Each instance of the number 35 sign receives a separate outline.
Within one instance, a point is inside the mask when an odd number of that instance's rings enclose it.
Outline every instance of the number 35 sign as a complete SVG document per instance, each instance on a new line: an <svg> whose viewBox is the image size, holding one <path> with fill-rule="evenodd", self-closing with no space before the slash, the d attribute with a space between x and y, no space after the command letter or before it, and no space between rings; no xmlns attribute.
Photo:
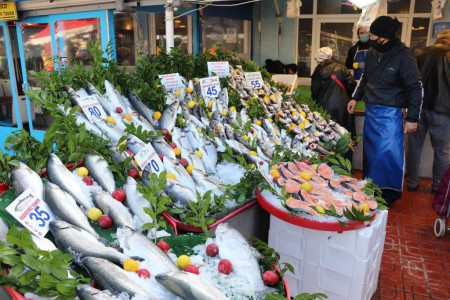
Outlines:
<svg viewBox="0 0 450 300"><path fill-rule="evenodd" d="M8 212L33 234L39 237L44 237L49 230L49 225L50 221L54 220L54 216L52 212L44 201L33 194L32 190L28 188L9 205L6 209Z"/></svg>

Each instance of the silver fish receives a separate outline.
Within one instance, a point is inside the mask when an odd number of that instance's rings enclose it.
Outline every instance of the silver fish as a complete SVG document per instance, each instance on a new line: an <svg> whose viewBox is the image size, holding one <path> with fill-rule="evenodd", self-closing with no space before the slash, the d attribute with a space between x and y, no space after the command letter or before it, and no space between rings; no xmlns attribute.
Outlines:
<svg viewBox="0 0 450 300"><path fill-rule="evenodd" d="M114 300L114 298L110 296L95 288L88 284L81 284L83 285L78 285L76 289L76 293L80 300Z"/></svg>
<svg viewBox="0 0 450 300"><path fill-rule="evenodd" d="M135 110L133 109L135 108L130 108L130 112L132 116L132 118L131 123L132 121L137 129L140 125L141 126L143 130L150 132L156 132L156 130L153 125Z"/></svg>
<svg viewBox="0 0 450 300"><path fill-rule="evenodd" d="M131 150L134 154L138 154L146 145L147 144L133 134L128 134L127 137L127 148Z"/></svg>
<svg viewBox="0 0 450 300"><path fill-rule="evenodd" d="M115 88L108 80L105 80L104 85L105 83L105 89L109 100L114 108L114 111L117 107L121 108L123 112L128 112L127 107L121 95Z"/></svg>
<svg viewBox="0 0 450 300"><path fill-rule="evenodd" d="M133 218L127 207L126 207L120 202L114 199L109 193L103 192L99 192L94 195L94 199L97 206L101 209L103 213L109 215L112 219L114 223L117 227L123 226L127 226L131 228L134 228Z"/></svg>
<svg viewBox="0 0 450 300"><path fill-rule="evenodd" d="M189 121L187 121L183 130L185 133L193 149L197 149L198 147L198 142L200 138L200 136L195 125Z"/></svg>
<svg viewBox="0 0 450 300"><path fill-rule="evenodd" d="M182 147L181 150L181 157L186 159L190 165L193 165L195 169L201 170L202 172L206 172L205 166L204 165L202 161L199 157L195 152L189 150Z"/></svg>
<svg viewBox="0 0 450 300"><path fill-rule="evenodd" d="M235 139L234 134L234 129L228 124L224 124L224 127L225 133L227 137L227 138L232 140Z"/></svg>
<svg viewBox="0 0 450 300"><path fill-rule="evenodd" d="M192 178L183 166L182 166L177 162L167 157L164 157L163 162L164 165L167 172L167 173L171 173L175 175L177 181L184 185L188 188L194 193L196 192L194 180Z"/></svg>
<svg viewBox="0 0 450 300"><path fill-rule="evenodd" d="M130 278L128 272L117 266L105 259L94 257L87 257L82 259L82 264L88 271L91 276L99 286L114 293L126 292L131 296L140 296L150 300L160 299L142 288L140 284Z"/></svg>
<svg viewBox="0 0 450 300"><path fill-rule="evenodd" d="M224 191L224 189L220 184L209 177L204 173L198 170L193 169L195 170L192 171L192 175L197 186L204 191L208 191L210 190L215 194L218 196L222 195Z"/></svg>
<svg viewBox="0 0 450 300"><path fill-rule="evenodd" d="M5 243L7 242L6 237L7 234L9 230L8 226L0 217L0 241L4 242Z"/></svg>
<svg viewBox="0 0 450 300"><path fill-rule="evenodd" d="M78 98L79 99L81 98L75 90L71 87L67 85L64 86L64 87L67 93L69 94L70 100L73 106L79 106Z"/></svg>
<svg viewBox="0 0 450 300"><path fill-rule="evenodd" d="M183 206L188 205L189 202L194 202L196 203L198 199L197 198L196 194L193 192L187 187L180 183L176 181L171 179L167 179L166 188L164 189L168 195L171 195L175 200L179 204Z"/></svg>
<svg viewBox="0 0 450 300"><path fill-rule="evenodd" d="M265 156L266 156L271 159L273 155L271 148L261 139L257 139L257 144L260 149L261 149Z"/></svg>
<svg viewBox="0 0 450 300"><path fill-rule="evenodd" d="M121 137L125 135L125 133L121 130L115 126L109 123L105 120L96 116L93 116L93 120L95 125L103 132L112 143L117 144L118 144Z"/></svg>
<svg viewBox="0 0 450 300"><path fill-rule="evenodd" d="M203 147L206 151L207 155L202 157L202 162L204 163L206 170L210 173L215 173L216 171L216 167L218 160L218 153L216 148L214 144L209 140L203 137Z"/></svg>
<svg viewBox="0 0 450 300"><path fill-rule="evenodd" d="M117 238L124 253L126 255L131 257L138 256L144 259L149 268L154 275L165 272L174 271L178 271L179 269L166 253L165 253L151 240L142 234L127 227L122 227L117 229Z"/></svg>
<svg viewBox="0 0 450 300"><path fill-rule="evenodd" d="M127 127L131 122L126 119L125 118L124 116L114 111L110 111L109 113L111 117L115 120L115 122L114 126L121 130L125 132L125 131Z"/></svg>
<svg viewBox="0 0 450 300"><path fill-rule="evenodd" d="M76 123L79 127L80 126L83 124L88 131L106 140L108 139L106 135L99 129L99 127L89 121L85 116L85 115L77 111L73 114L76 119Z"/></svg>
<svg viewBox="0 0 450 300"><path fill-rule="evenodd" d="M229 97L228 90L227 88L223 88L220 92L218 98L221 101L223 101L225 107L228 107L229 101Z"/></svg>
<svg viewBox="0 0 450 300"><path fill-rule="evenodd" d="M78 204L87 210L94 207L92 200L88 196L81 192L82 188L80 184L74 174L68 170L58 157L53 153L51 153L48 159L47 164L47 176L51 182L59 186L63 190L72 196Z"/></svg>
<svg viewBox="0 0 450 300"><path fill-rule="evenodd" d="M175 294L185 299L198 300L224 300L228 299L225 294L221 292L218 288L211 284L201 279L201 277L195 274L182 271L176 272L168 272L156 275L155 279L169 290Z"/></svg>
<svg viewBox="0 0 450 300"><path fill-rule="evenodd" d="M143 208L146 207L150 208L150 204L148 200L147 201L139 191L137 187L137 183L135 179L128 176L126 184L123 185L123 189L126 194L126 201L127 205L133 213L139 220L139 227L146 223L153 222L152 218L144 212Z"/></svg>
<svg viewBox="0 0 450 300"><path fill-rule="evenodd" d="M166 129L170 132L172 131L175 126L177 117L177 113L179 106L179 102L175 100L169 107L165 109L161 117L159 124L159 130Z"/></svg>
<svg viewBox="0 0 450 300"><path fill-rule="evenodd" d="M253 150L255 150L255 147L254 147L238 133L235 130L234 135L235 140L239 141L242 144L247 148Z"/></svg>
<svg viewBox="0 0 450 300"><path fill-rule="evenodd" d="M158 137L153 140L152 145L155 150L158 154L161 154L165 156L163 157L168 157L175 160L176 158L175 154L173 150L167 142L161 137Z"/></svg>
<svg viewBox="0 0 450 300"><path fill-rule="evenodd" d="M112 103L108 100L104 98L92 84L88 82L87 85L87 93L92 96L97 100L108 115L110 114L110 111L115 111L116 109Z"/></svg>
<svg viewBox="0 0 450 300"><path fill-rule="evenodd" d="M35 172L28 167L25 163L19 162L19 167L13 170L11 179L16 195L17 196L21 194L28 188L32 189L33 194L43 200L44 191L43 193L43 185L41 177Z"/></svg>
<svg viewBox="0 0 450 300"><path fill-rule="evenodd" d="M84 159L84 165L88 170L91 177L106 191L110 193L114 192L116 188L114 177L112 172L109 168L108 162L102 157L98 155L90 153Z"/></svg>
<svg viewBox="0 0 450 300"><path fill-rule="evenodd" d="M202 121L195 116L193 114L190 119L190 123L191 122L196 126L202 129L205 129L207 125L208 124L204 124L203 121Z"/></svg>
<svg viewBox="0 0 450 300"><path fill-rule="evenodd" d="M61 188L54 184L50 182L46 182L44 186L45 194L45 201L48 205L56 217L70 224L78 227L83 229L91 234L98 240L99 236L95 230L91 226L86 216L76 203L72 196L65 192Z"/></svg>
<svg viewBox="0 0 450 300"><path fill-rule="evenodd" d="M180 104L181 110L183 117L186 121L190 121L191 117L191 115L189 111L189 109L186 104L189 101L184 101L186 102L181 102ZM188 93L187 95L189 95Z"/></svg>
<svg viewBox="0 0 450 300"><path fill-rule="evenodd" d="M129 257L113 248L104 245L88 232L78 227L71 225L64 221L54 220L50 222L49 227L55 239L55 243L60 250L64 252L75 254L76 259L75 262L79 263L79 259L86 257L96 257L105 259L115 264L122 266L123 264Z"/></svg>
<svg viewBox="0 0 450 300"><path fill-rule="evenodd" d="M39 237L33 234L32 233L31 237L36 246L39 250L51 252L52 251L57 250L57 248L53 242L48 239L43 237Z"/></svg>
<svg viewBox="0 0 450 300"><path fill-rule="evenodd" d="M153 119L153 115L151 111L139 98L135 93L131 92L128 98L131 104L136 111L143 117L154 127L155 127L155 122Z"/></svg>
<svg viewBox="0 0 450 300"><path fill-rule="evenodd" d="M108 144L108 149L111 151L111 155L115 163L116 162L122 162L127 158L131 156L125 151L124 151L121 153L119 153L119 150L117 146L110 144ZM131 160L128 165L128 167L132 168L137 169L137 167L132 160Z"/></svg>
<svg viewBox="0 0 450 300"><path fill-rule="evenodd" d="M181 142L180 138L181 129L175 126L172 132L172 142L176 144L178 146L176 147L181 147Z"/></svg>

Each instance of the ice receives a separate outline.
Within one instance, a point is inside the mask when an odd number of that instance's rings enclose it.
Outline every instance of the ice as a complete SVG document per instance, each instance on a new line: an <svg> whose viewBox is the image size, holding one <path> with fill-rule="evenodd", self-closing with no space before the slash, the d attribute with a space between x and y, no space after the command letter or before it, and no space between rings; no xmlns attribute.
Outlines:
<svg viewBox="0 0 450 300"><path fill-rule="evenodd" d="M82 192L91 203L93 202L90 191L89 186L88 187L79 175L78 177L77 170L79 169L75 169L71 172L75 175L74 176L81 187L82 191ZM94 185L100 186L94 181ZM88 213L86 212L85 212L86 214Z"/></svg>
<svg viewBox="0 0 450 300"><path fill-rule="evenodd" d="M224 161L221 161L216 167L217 172L216 173L219 182L223 184L228 184L233 185L239 183L242 177L244 176L245 170L241 165Z"/></svg>
<svg viewBox="0 0 450 300"><path fill-rule="evenodd" d="M53 300L57 298L56 296L54 297L48 298L50 297L42 297L32 293L27 292L27 293L24 294L25 298L29 299L30 300Z"/></svg>

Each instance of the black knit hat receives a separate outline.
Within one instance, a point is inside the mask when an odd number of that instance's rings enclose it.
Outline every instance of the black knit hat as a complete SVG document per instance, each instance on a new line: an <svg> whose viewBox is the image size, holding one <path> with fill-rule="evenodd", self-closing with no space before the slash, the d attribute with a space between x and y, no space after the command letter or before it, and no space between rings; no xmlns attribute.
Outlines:
<svg viewBox="0 0 450 300"><path fill-rule="evenodd" d="M396 18L392 18L388 16L381 16L374 20L370 27L370 33L371 33L379 37L385 38L388 39L394 39L396 36L396 32L399 28L401 24Z"/></svg>

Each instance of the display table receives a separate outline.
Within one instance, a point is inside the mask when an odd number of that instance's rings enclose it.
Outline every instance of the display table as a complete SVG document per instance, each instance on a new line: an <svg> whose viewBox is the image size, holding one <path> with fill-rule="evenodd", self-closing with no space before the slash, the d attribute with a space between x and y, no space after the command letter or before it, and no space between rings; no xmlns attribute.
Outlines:
<svg viewBox="0 0 450 300"><path fill-rule="evenodd" d="M303 293L325 293L329 299L361 300L370 299L376 290L377 286L382 254L384 245L388 211L380 211L369 226L358 229L341 232L317 230L301 227L282 220L273 215L270 216L269 246L280 254L280 262L290 263L294 268L296 274L285 273L292 295ZM263 191L261 195L263 196L269 191Z"/></svg>

